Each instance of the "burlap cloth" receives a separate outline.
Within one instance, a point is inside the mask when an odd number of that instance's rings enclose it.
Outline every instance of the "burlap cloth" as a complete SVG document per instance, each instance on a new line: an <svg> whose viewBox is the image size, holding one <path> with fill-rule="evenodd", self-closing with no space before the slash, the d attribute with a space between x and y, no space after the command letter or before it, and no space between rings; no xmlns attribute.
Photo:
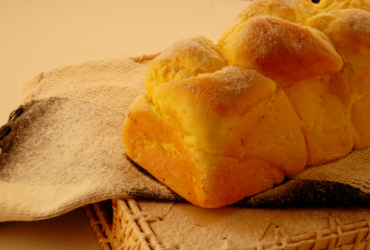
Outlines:
<svg viewBox="0 0 370 250"><path fill-rule="evenodd" d="M150 199L184 201L183 199L161 184L146 172L127 158L121 134L125 116L132 101L140 94L144 92L144 78L148 61L156 55L131 59L96 60L59 68L41 73L24 85L26 97L23 105L11 114L9 122L0 128L0 221L28 221L45 219L57 216L87 204L118 197L140 197ZM310 167L271 190L241 201L236 204L240 206L269 207L339 205L370 205L370 149L353 152L345 158L323 166Z"/></svg>

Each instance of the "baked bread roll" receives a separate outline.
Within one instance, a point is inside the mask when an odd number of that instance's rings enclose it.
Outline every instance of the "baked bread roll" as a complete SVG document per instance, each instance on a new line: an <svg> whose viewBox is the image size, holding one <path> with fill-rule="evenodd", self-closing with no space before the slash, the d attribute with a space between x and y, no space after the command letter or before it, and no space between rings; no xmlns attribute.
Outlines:
<svg viewBox="0 0 370 250"><path fill-rule="evenodd" d="M238 67L226 67L219 71L185 79L166 82L154 89L152 96L153 105L142 95L133 104L126 122L123 133L128 155L162 182L194 204L204 207L220 207L265 190L283 181L285 175L291 175L302 169L306 162L306 150L304 138L301 132L299 119L283 91L275 92L276 84L271 80L254 71Z"/></svg>
<svg viewBox="0 0 370 250"><path fill-rule="evenodd" d="M179 80L194 77L200 74L214 72L221 69L226 66L226 61L220 56L220 48L214 45L212 41L202 36L190 38L181 40L175 43L152 61L147 70L145 78L145 87L148 99L150 98L153 91L157 86L165 82L175 79Z"/></svg>
<svg viewBox="0 0 370 250"><path fill-rule="evenodd" d="M306 165L315 165L343 157L351 150L370 146L370 119L368 115L370 108L370 59L370 14L359 9L327 12L322 8L316 8L309 0L255 0L235 20L216 46L204 36L181 40L170 47L150 63L145 80L146 94L138 97L132 105L123 130L123 137L128 156L163 183L192 203L202 207L213 208L231 204L243 198L266 190L283 181L284 177L295 174ZM339 1L332 1L333 6Z"/></svg>
<svg viewBox="0 0 370 250"><path fill-rule="evenodd" d="M254 0L237 16L235 20L239 20L240 23L248 20L249 18L259 16L266 16L266 15L283 19L290 22L298 24L304 24L306 20L316 14L317 14L317 10L311 0ZM235 22L230 26L232 26L237 22Z"/></svg>
<svg viewBox="0 0 370 250"><path fill-rule="evenodd" d="M351 127L350 113L347 105L342 102L341 95L345 96L349 94L349 90L343 81L338 81L330 75L323 75L298 82L284 90L288 97L298 116L301 120L301 128L305 138L307 149L307 165L315 165L325 163L344 156L353 148L353 141Z"/></svg>
<svg viewBox="0 0 370 250"><path fill-rule="evenodd" d="M247 68L256 70L260 73L272 79L277 83L279 87L286 87L299 81L321 75L337 72L342 68L343 64L342 59L330 42L322 32L310 28L297 25L279 18L267 16L260 16L250 18L234 28L233 32L223 37L219 43L222 49L221 53L229 65L241 66Z"/></svg>
<svg viewBox="0 0 370 250"><path fill-rule="evenodd" d="M318 11L321 12L328 12L333 10L354 9L361 9L370 12L370 1L368 0L321 0L319 4L318 5Z"/></svg>
<svg viewBox="0 0 370 250"><path fill-rule="evenodd" d="M255 0L248 3L246 8L234 19L222 37L219 41L218 45L223 47L225 38L232 33L237 26L246 21L251 17L262 16L268 16L280 18L293 23L300 24L304 24L307 19L318 13L313 3L309 0Z"/></svg>

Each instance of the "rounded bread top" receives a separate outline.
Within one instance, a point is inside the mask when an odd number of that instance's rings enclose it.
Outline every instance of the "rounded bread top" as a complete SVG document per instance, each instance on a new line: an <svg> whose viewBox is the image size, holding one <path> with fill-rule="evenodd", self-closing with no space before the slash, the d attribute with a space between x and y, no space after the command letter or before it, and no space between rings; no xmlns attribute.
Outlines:
<svg viewBox="0 0 370 250"><path fill-rule="evenodd" d="M208 39L202 36L198 36L196 37L189 38L178 41L168 48L161 54L152 61L148 67L145 78L145 86L147 94L147 98L151 100L152 93L155 88L163 83L176 79L181 80L191 77L194 77L200 74L207 73L211 73L221 69L226 66L225 60L221 57L219 48Z"/></svg>
<svg viewBox="0 0 370 250"><path fill-rule="evenodd" d="M307 27L301 26L279 18L268 16L258 16L250 18L245 22L235 27L234 31L225 38L221 53L229 65L234 65L256 70L263 75L272 79L276 82L279 87L286 87L298 81L314 77L320 75L332 73L340 71L343 65L342 59L326 36L320 31Z"/></svg>
<svg viewBox="0 0 370 250"><path fill-rule="evenodd" d="M218 45L222 47L224 45L225 41L229 35L233 32L236 27L246 21L250 18L258 16L269 16L281 18L290 22L298 24L303 24L307 19L318 13L313 3L309 0L255 0L248 3L245 9L236 17L220 39Z"/></svg>
<svg viewBox="0 0 370 250"><path fill-rule="evenodd" d="M333 10L354 9L361 9L370 12L370 0L321 0L319 4L318 5L318 11L321 12L328 12Z"/></svg>
<svg viewBox="0 0 370 250"><path fill-rule="evenodd" d="M362 68L370 67L370 60L365 60L366 57L370 58L370 13L360 9L346 9L344 10L336 10L325 13L321 13L308 20L306 24L316 29L323 31L330 39L342 56L344 61Z"/></svg>
<svg viewBox="0 0 370 250"><path fill-rule="evenodd" d="M218 71L201 75L183 80L174 80L163 84L154 90L153 99L155 104L166 102L170 105L174 103L178 105L184 101L180 100L186 100L186 105L183 106L185 110L194 108L194 112L186 112L183 114L196 113L204 115L213 113L220 117L225 117L240 116L255 105L271 96L276 91L276 84L270 79L260 74L256 71L234 66L230 66Z"/></svg>
<svg viewBox="0 0 370 250"><path fill-rule="evenodd" d="M152 97L153 104L152 111L160 117L164 117L165 121L176 121L174 127L181 123L181 132L184 136L188 146L197 148L203 151L215 154L220 154L224 147L225 141L230 135L230 126L238 121L243 116L255 106L271 97L276 92L276 84L270 79L260 74L256 71L234 66L229 66L213 73L208 73L182 80L173 80L162 84L154 89Z"/></svg>
<svg viewBox="0 0 370 250"><path fill-rule="evenodd" d="M304 24L305 20L317 13L314 4L309 0L255 0L249 5L247 7L240 15L241 21L245 21L250 18L256 16L267 15L275 17L281 18L288 21L299 24Z"/></svg>

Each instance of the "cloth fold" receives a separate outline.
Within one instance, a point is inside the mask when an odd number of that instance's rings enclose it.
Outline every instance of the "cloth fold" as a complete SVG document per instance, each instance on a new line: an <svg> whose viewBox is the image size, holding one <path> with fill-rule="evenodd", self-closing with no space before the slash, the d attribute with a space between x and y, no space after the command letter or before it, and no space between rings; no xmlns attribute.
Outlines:
<svg viewBox="0 0 370 250"><path fill-rule="evenodd" d="M24 88L27 96L22 106L11 114L9 122L0 129L0 221L28 221L45 219L57 216L84 205L108 199L120 197L130 197L185 202L185 200L162 184L127 157L122 139L122 126L130 105L136 97L144 92L144 79L147 66L156 55L127 59L112 59L91 61L42 72L29 81ZM370 201L370 179L366 173L370 173L370 150L360 150L352 153L345 158L322 166L311 167L287 180L282 184L256 196L243 199L234 205L250 207L278 207L334 205L368 205ZM331 171L337 174L324 175L320 174L324 168L326 173Z"/></svg>

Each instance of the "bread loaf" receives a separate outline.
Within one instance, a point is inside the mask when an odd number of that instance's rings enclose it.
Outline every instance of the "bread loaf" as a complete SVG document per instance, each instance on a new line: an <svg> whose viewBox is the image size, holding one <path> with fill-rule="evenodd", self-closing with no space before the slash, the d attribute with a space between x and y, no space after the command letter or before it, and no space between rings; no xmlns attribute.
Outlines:
<svg viewBox="0 0 370 250"><path fill-rule="evenodd" d="M364 10L352 9L328 11L324 9L340 8L337 1L325 1L316 8L309 0L256 0L250 4L235 20L216 45L204 37L197 37L181 40L170 47L150 63L145 80L146 94L138 97L132 105L123 129L123 137L128 156L163 183L195 205L212 208L231 204L243 198L266 190L283 181L285 177L299 172L304 166L324 163L344 156L353 149L364 148L370 146L370 119L367 114L370 110L370 14Z"/></svg>

